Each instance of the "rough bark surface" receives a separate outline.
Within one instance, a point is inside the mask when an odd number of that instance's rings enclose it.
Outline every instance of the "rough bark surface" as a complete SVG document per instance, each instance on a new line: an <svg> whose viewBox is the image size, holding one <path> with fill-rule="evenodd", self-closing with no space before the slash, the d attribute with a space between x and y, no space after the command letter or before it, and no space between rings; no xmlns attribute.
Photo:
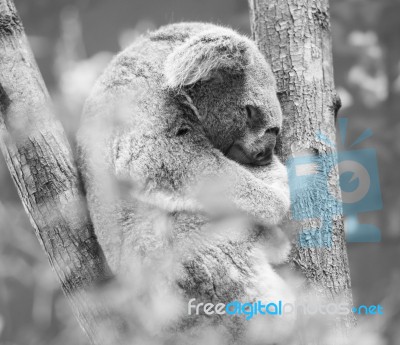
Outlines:
<svg viewBox="0 0 400 345"><path fill-rule="evenodd" d="M89 302L87 288L108 280L111 274L100 247L96 239L87 209L85 198L69 144L59 121L53 116L49 96L26 39L22 25L12 0L0 0L0 146L21 199L39 240L61 282L63 290L72 303L74 311L81 325L94 343L100 344L100 333L101 320L108 320L108 312L100 306Z"/></svg>
<svg viewBox="0 0 400 345"><path fill-rule="evenodd" d="M326 160L334 159L335 148L328 144L328 141L335 143L335 116L340 104L334 86L331 35L328 0L249 0L250 7L253 37L271 65L277 80L279 96L284 114L284 126L278 150L284 161L289 157L305 151L312 152ZM344 236L344 228L340 210L335 209L330 202L320 202L316 199L303 200L304 205L297 205L306 208L307 204L319 209L322 214L333 219L332 242L330 246L322 246L318 244L319 238L308 237L309 245L302 247L296 239L291 257L293 265L303 273L312 287L330 300L344 299L351 307L352 303L349 268ZM338 320L337 328L339 333L345 334L353 323L353 318L348 315ZM329 188L339 194L338 174L337 169L332 169L328 178ZM315 220L311 216L297 225L298 231L315 227ZM329 140L322 140L320 133Z"/></svg>

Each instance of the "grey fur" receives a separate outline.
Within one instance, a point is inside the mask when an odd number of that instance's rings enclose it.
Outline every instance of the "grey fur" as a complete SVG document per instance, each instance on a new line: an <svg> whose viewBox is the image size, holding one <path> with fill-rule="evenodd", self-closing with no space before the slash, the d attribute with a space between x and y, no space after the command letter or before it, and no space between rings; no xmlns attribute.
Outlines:
<svg viewBox="0 0 400 345"><path fill-rule="evenodd" d="M167 26L141 37L126 50L116 56L97 83L85 106L82 124L78 137L81 164L91 213L97 235L112 269L118 274L129 272L133 261L138 259L150 262L159 258L169 249L173 252L177 270L166 275L186 299L197 298L199 302L214 302L290 299L291 293L286 285L269 265L285 261L289 248L288 242L278 226L289 209L289 195L285 168L275 156L268 166L243 166L223 155L246 131L246 104L256 107L262 115L262 128L281 127L282 119L274 78L270 68L252 41L230 29L203 23L181 23ZM225 323L230 334L244 333L243 322ZM169 231L161 234L156 228L160 226L160 219L166 221ZM230 222L233 213L238 221ZM116 186L122 193L114 194Z"/></svg>

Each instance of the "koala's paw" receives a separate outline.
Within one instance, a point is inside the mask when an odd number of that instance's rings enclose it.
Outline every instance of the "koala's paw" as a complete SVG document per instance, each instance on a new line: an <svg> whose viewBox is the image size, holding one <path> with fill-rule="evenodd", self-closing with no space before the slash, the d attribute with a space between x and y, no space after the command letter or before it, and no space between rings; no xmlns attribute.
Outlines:
<svg viewBox="0 0 400 345"><path fill-rule="evenodd" d="M273 180L279 181L285 184L289 183L288 182L288 175L286 166L282 163L278 157L274 155L270 167L270 175Z"/></svg>
<svg viewBox="0 0 400 345"><path fill-rule="evenodd" d="M263 230L259 238L259 244L260 248L265 255L269 263L273 265L277 265L286 262L290 253L291 248L290 241L281 228L275 226L273 227L269 227Z"/></svg>

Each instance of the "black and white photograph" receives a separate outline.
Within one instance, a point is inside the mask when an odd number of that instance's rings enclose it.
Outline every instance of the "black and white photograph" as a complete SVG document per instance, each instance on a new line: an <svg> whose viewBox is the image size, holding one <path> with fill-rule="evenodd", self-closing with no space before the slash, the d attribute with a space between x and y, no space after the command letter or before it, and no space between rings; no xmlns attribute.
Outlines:
<svg viewBox="0 0 400 345"><path fill-rule="evenodd" d="M400 91L400 0L0 0L0 345L400 345Z"/></svg>

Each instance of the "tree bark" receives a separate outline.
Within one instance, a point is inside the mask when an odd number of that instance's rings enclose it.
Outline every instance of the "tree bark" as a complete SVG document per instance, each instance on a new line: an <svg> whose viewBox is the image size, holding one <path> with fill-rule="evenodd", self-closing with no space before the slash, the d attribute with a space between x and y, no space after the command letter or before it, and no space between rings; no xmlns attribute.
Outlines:
<svg viewBox="0 0 400 345"><path fill-rule="evenodd" d="M340 105L334 86L331 35L331 31L328 0L249 0L253 37L271 65L277 80L278 92L284 116L284 123L278 151L283 160L301 155L301 152L312 152L329 166L335 166L335 149L329 142L335 143L335 117ZM306 246L299 241L299 237L304 234L304 230L314 228L316 220L312 214L295 224L298 235L294 241L291 261L294 267L302 272L306 279L308 287L332 301L344 301L352 307L352 299L349 269L340 201L335 207L310 193L304 195L299 205L293 205L291 210L311 205L313 210L318 209L323 216L319 221L329 219L333 220L330 237L331 241L329 245L321 245L322 230L315 236L308 236ZM340 318L335 327L339 337L345 336L354 323L354 319L350 314ZM329 189L340 195L337 168L324 170ZM306 343L315 343L309 339Z"/></svg>
<svg viewBox="0 0 400 345"><path fill-rule="evenodd" d="M118 343L112 329L117 335L120 322L109 323L109 312L90 298L88 289L110 279L112 275L97 241L87 209L86 201L70 147L60 122L53 115L49 96L26 39L21 21L12 0L0 0L0 146L21 199L39 240L61 282L62 287L66 295L72 303L75 316L94 344L104 344L104 321L108 324L107 330L110 342L114 344Z"/></svg>

